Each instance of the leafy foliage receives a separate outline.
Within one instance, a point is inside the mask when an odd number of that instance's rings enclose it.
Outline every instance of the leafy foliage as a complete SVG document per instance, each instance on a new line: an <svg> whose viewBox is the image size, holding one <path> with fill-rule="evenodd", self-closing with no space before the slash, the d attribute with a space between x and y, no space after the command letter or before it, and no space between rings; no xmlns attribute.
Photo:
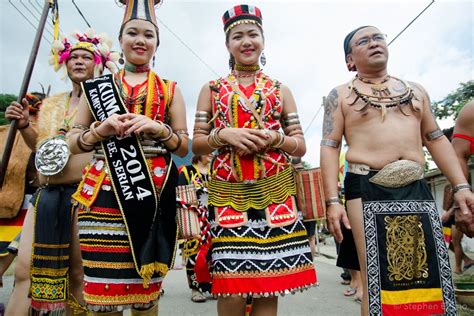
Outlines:
<svg viewBox="0 0 474 316"><path fill-rule="evenodd" d="M459 113L466 103L474 99L474 80L471 80L465 83L461 83L459 88L449 94L447 97L440 101L432 103L432 107L434 112L435 117L439 119L449 118L450 117L456 119Z"/></svg>
<svg viewBox="0 0 474 316"><path fill-rule="evenodd" d="M4 113L6 109L11 102L16 100L18 98L14 95L10 94L0 94L0 125L5 125L9 124L9 122L6 118L5 120L5 113Z"/></svg>

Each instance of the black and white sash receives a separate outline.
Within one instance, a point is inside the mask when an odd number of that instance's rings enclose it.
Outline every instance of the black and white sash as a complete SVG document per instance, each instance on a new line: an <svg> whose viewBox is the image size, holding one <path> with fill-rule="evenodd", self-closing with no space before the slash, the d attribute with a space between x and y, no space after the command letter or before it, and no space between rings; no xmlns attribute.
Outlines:
<svg viewBox="0 0 474 316"><path fill-rule="evenodd" d="M144 154L136 135L132 134L125 137L114 136L102 141L101 144L109 170L115 195L128 230L135 262L139 268L140 264L136 261L143 241L133 238L143 235L144 225L152 226L158 207L158 198L153 180L148 168ZM122 115L128 112L120 96L119 91L114 81L113 75L105 75L94 79L86 80L82 85L90 110L95 119L102 122L114 114ZM139 217L140 221L126 219Z"/></svg>

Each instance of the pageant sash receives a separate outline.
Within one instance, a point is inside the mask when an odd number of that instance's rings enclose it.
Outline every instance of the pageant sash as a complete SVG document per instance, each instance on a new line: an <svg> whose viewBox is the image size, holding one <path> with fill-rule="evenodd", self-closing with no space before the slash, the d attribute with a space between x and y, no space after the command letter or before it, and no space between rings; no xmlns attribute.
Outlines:
<svg viewBox="0 0 474 316"><path fill-rule="evenodd" d="M137 270L141 269L137 261L138 255L141 251L140 242L136 245L135 235L144 229L143 224L152 226L158 206L158 199L153 181L148 168L145 156L136 135L132 134L123 138L115 136L101 142L107 164L109 166L113 189L115 193L119 207L124 218L128 233ZM124 105L112 75L106 75L83 82L82 86L91 112L96 120L103 121L114 114L124 114L128 112ZM140 216L140 221L126 219Z"/></svg>

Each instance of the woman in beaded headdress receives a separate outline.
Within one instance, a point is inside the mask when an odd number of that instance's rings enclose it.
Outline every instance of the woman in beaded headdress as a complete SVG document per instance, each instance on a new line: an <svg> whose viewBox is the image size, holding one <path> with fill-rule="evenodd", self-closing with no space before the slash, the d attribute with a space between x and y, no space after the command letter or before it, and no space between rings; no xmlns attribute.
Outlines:
<svg viewBox="0 0 474 316"><path fill-rule="evenodd" d="M91 157L87 154L70 156L65 138L72 125L73 118L76 114L81 94L81 82L93 78L95 74L101 74L105 67L114 70L112 56L110 52L111 44L106 35L97 35L90 29L85 32L75 32L71 38L64 37L54 41L52 50L53 54L51 61L57 71L62 69L72 83L72 90L49 97L43 100L36 124L30 123L32 117L29 113L27 98L22 100L23 106L14 101L6 110L5 115L9 120L17 119L20 132L25 142L36 154L35 165L38 172L39 188L31 199L23 226L15 270L15 286L6 313L8 315L26 315L31 304L31 315L64 315L68 306L68 300L82 302L82 285L83 277L76 223L77 219L71 200L71 195L76 189L81 177L81 170Z"/></svg>
<svg viewBox="0 0 474 316"><path fill-rule="evenodd" d="M89 313L93 315L104 313L119 315L126 308L132 308L132 315L156 315L158 311L158 300L163 279L173 263L177 229L176 222L176 196L175 189L178 179L178 172L171 158L171 152L184 157L187 153L188 141L183 97L175 82L162 79L150 69L150 63L159 44L159 35L154 8L160 1L146 0L125 0L126 7L124 19L120 30L119 39L125 60L125 67L115 77L105 76L83 84L84 96L76 120L77 127L70 141L72 153L94 151L94 157L84 171L83 180L73 197L78 203L79 232L84 268L84 297Z"/></svg>
<svg viewBox="0 0 474 316"><path fill-rule="evenodd" d="M218 296L218 315L245 315L245 297L253 299L252 314L276 315L278 295L305 289L317 283L306 232L297 211L294 197L296 192L288 154L299 157L304 155L306 149L294 99L289 89L260 71L259 59L264 66L265 60L263 56L264 42L261 11L256 7L247 5L238 5L224 13L223 17L226 45L230 55L231 74L205 84L201 91L198 102L194 129L193 152L200 155L217 150L217 154L211 165L211 178L209 182L209 203L215 209L211 212L212 258L212 293Z"/></svg>

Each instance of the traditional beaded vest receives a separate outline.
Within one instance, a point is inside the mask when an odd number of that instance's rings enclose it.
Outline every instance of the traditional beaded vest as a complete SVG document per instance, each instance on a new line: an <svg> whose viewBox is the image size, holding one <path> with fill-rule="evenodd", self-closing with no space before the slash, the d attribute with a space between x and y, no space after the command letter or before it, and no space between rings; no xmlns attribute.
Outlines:
<svg viewBox="0 0 474 316"><path fill-rule="evenodd" d="M239 156L228 147L224 147L219 152L213 164L213 178L230 182L250 182L268 177L285 169L288 164L288 157L282 151L271 149L253 155ZM257 120L242 98L233 89L231 83L239 84L233 74L211 82L213 111L214 119L213 123L215 128L222 127L259 128ZM282 107L280 93L280 82L271 79L261 72L256 76L254 84L248 87L239 86L261 116L264 126L268 129L279 130L281 126L279 119L281 115Z"/></svg>

